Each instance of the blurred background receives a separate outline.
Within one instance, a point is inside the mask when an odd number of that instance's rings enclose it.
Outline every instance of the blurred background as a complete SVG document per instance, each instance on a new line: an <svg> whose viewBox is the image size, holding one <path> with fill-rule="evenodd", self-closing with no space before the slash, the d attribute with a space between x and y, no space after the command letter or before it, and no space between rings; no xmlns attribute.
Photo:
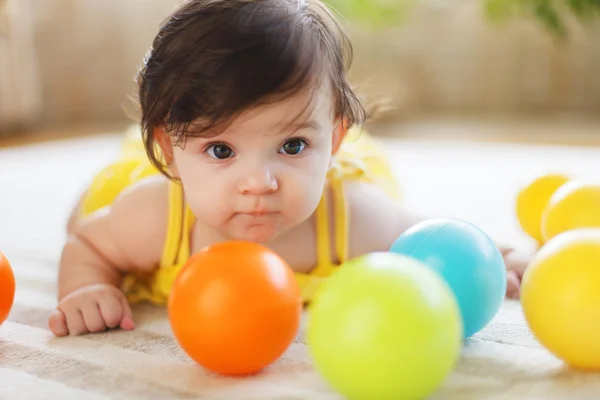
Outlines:
<svg viewBox="0 0 600 400"><path fill-rule="evenodd" d="M600 0L325 0L342 14L356 50L350 78L369 101L387 100L391 108L369 127L390 149L395 172L403 187L406 207L424 215L464 218L477 224L498 239L522 245L523 234L514 215L514 198L530 171L556 171L574 176L596 175L600 168ZM135 75L161 23L179 0L0 0L0 193L0 245L4 250L38 257L46 251L58 258L66 217L92 176L119 154L124 131L133 125Z"/></svg>
<svg viewBox="0 0 600 400"><path fill-rule="evenodd" d="M352 81L369 100L387 99L391 108L372 129L383 134L402 135L432 135L543 141L560 140L600 141L600 17L600 0L326 0L343 15L355 46ZM128 126L133 103L128 97L135 96L135 75L161 22L176 4L177 0L0 0L0 137L5 141L38 139L44 136L85 134Z"/></svg>

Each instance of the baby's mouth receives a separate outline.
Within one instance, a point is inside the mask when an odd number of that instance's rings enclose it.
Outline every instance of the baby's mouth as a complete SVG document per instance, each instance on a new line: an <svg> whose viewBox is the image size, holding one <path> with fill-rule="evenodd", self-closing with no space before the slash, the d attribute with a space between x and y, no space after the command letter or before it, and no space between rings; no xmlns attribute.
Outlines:
<svg viewBox="0 0 600 400"><path fill-rule="evenodd" d="M256 210L254 211L253 211L246 213L247 215L256 216L263 216L275 213L273 212L262 210Z"/></svg>
<svg viewBox="0 0 600 400"><path fill-rule="evenodd" d="M255 212L250 212L247 214L254 216L261 216L266 214L266 212L258 211L253 211Z"/></svg>

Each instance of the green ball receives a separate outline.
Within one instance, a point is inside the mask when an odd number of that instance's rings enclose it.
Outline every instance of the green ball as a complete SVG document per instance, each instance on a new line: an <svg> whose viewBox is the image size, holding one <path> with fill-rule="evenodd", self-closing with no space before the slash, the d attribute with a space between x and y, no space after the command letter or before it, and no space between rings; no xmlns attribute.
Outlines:
<svg viewBox="0 0 600 400"><path fill-rule="evenodd" d="M349 261L339 268L320 289L309 307L306 332L309 351L316 370L334 389L347 398L356 400L417 399L427 397L437 390L453 370L461 351L462 325L458 304L450 288L438 274L414 258L393 253L381 252L366 255Z"/></svg>

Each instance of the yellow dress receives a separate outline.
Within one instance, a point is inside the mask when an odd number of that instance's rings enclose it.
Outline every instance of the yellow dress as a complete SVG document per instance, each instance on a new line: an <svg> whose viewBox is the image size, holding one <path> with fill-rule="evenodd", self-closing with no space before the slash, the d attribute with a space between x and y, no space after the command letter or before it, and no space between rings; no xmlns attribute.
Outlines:
<svg viewBox="0 0 600 400"><path fill-rule="evenodd" d="M330 231L330 204L323 195L315 212L316 228L317 266L309 273L296 273L296 278L305 302L309 302L321 284L340 265L348 259L348 219L346 203L343 188L344 180L359 180L373 182L394 199L400 199L400 191L382 147L366 132L351 128L339 149L332 166L328 172L334 215L334 235ZM160 263L155 272L147 276L127 275L123 281L122 287L131 303L146 301L159 305L166 304L173 283L177 275L190 256L190 234L195 218L189 207L185 204L182 187L178 182L171 181L169 185L169 208L168 229ZM129 185L147 176L159 173L149 162L145 153L138 129L132 128L126 135L120 159L114 163L109 165L94 177L82 202L82 214L86 215L109 204ZM334 258L331 254L330 238L334 240Z"/></svg>

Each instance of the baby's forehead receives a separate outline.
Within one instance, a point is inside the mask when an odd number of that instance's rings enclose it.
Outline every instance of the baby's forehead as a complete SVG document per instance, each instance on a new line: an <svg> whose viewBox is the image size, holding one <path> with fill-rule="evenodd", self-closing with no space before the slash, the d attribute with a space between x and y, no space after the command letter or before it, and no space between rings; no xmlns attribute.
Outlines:
<svg viewBox="0 0 600 400"><path fill-rule="evenodd" d="M315 90L305 90L290 96L273 101L267 101L242 112L239 116L232 121L229 130L253 130L253 127L260 130L269 129L276 131L283 129L297 129L308 128L316 130L331 124L334 115L335 97L328 87L330 85L323 85Z"/></svg>

